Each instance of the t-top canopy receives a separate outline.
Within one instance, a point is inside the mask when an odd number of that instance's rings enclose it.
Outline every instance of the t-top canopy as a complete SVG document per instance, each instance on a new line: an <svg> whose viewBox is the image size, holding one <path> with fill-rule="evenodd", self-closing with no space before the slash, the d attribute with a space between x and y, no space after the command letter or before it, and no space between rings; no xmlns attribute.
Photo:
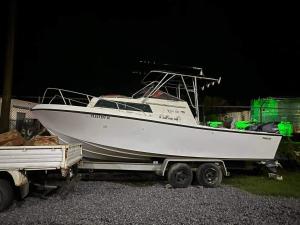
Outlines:
<svg viewBox="0 0 300 225"><path fill-rule="evenodd" d="M221 82L221 76L217 79L204 76L203 72L201 68L197 68L199 74L190 74L180 73L172 71L158 70L152 70L146 75L142 81L145 87L140 90L132 95L132 97L144 97L146 102L146 98L162 98L170 100L182 100L182 96L185 96L191 107L195 109L197 122L199 123L199 112L198 97L198 93L199 87L203 92L203 90ZM165 98L166 95L169 98Z"/></svg>

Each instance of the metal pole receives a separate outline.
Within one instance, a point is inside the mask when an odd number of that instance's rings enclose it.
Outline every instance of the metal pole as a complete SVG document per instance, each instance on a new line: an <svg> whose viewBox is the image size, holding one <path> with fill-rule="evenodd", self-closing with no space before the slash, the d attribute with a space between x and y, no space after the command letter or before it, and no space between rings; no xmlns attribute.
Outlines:
<svg viewBox="0 0 300 225"><path fill-rule="evenodd" d="M204 103L202 106L202 111L203 121L203 125L206 125L206 122L204 108Z"/></svg>
<svg viewBox="0 0 300 225"><path fill-rule="evenodd" d="M197 79L195 76L194 80L193 85L194 83L194 96L195 100L196 114L196 121L198 125L200 124L199 111L198 95L197 84Z"/></svg>
<svg viewBox="0 0 300 225"><path fill-rule="evenodd" d="M2 103L1 111L0 126L0 133L7 132L9 129L9 121L10 113L11 97L12 87L13 73L13 69L14 47L15 34L16 12L16 0L12 0L10 1L9 10L9 20L7 37L6 58L4 68L4 77L3 84Z"/></svg>

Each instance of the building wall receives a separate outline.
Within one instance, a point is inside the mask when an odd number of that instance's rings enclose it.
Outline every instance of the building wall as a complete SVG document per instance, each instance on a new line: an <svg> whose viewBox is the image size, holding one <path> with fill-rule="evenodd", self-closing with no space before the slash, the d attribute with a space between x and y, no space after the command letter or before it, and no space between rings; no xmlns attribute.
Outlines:
<svg viewBox="0 0 300 225"><path fill-rule="evenodd" d="M17 130L27 139L31 139L30 138L38 133L41 127L39 122L38 121L33 115L31 111L31 107L32 109L37 103L26 101L16 99L12 99L11 102L10 114L9 129L12 130L16 129ZM0 98L0 111L1 113L2 98ZM23 113L23 114L18 117L18 113Z"/></svg>
<svg viewBox="0 0 300 225"><path fill-rule="evenodd" d="M25 113L25 119L35 119L31 111L31 107L32 109L37 103L15 99L12 99L11 101L10 116L10 120L16 120L17 118L17 113ZM2 98L0 98L0 113L1 115Z"/></svg>
<svg viewBox="0 0 300 225"><path fill-rule="evenodd" d="M228 118L232 118L235 121L242 121L240 120L246 121L250 121L250 111L248 110L243 110L245 111L233 112L229 112L220 116L222 117L220 119L223 121Z"/></svg>

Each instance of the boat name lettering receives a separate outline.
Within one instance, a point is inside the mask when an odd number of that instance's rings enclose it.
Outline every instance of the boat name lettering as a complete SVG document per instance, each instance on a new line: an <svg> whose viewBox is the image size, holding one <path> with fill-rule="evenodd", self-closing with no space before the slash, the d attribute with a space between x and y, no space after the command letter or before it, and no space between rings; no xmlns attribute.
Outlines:
<svg viewBox="0 0 300 225"><path fill-rule="evenodd" d="M91 114L92 119L93 118L106 119L110 119L110 116L98 114Z"/></svg>
<svg viewBox="0 0 300 225"><path fill-rule="evenodd" d="M271 140L271 138L269 137L261 137L266 140Z"/></svg>

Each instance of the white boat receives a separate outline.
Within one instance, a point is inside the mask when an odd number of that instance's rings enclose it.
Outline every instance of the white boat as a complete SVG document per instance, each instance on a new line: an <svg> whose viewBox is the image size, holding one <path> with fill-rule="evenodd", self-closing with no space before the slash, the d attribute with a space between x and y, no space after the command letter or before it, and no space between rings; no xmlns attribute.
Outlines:
<svg viewBox="0 0 300 225"><path fill-rule="evenodd" d="M51 134L58 136L61 143L65 144L81 142L83 146L83 155L90 160L122 162L147 162L169 158L183 157L192 158L211 158L226 160L261 160L274 159L281 138L281 134L210 127L200 124L199 116L198 91L211 87L220 83L221 79L210 78L203 75L202 69L198 68L199 75L191 75L167 71L153 70L143 79L144 87L130 97L120 96L102 96L98 97L71 91L55 88L49 88L45 91L42 104L36 105L32 110L36 117ZM57 93L46 104L47 94L52 91ZM149 80L151 76L159 79ZM185 97L188 101L183 100Z"/></svg>

